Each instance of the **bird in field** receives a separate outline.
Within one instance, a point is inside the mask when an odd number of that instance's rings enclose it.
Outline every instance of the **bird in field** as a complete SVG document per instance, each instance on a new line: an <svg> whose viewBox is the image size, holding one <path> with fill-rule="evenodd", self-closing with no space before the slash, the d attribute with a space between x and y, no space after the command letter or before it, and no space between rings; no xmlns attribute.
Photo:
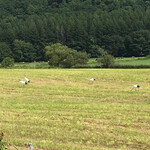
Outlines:
<svg viewBox="0 0 150 150"><path fill-rule="evenodd" d="M25 81L20 81L20 83L24 84L22 85L27 85L27 82Z"/></svg>
<svg viewBox="0 0 150 150"><path fill-rule="evenodd" d="M33 144L30 142L28 143L29 149L30 150L34 150Z"/></svg>
<svg viewBox="0 0 150 150"><path fill-rule="evenodd" d="M96 78L91 78L90 81L94 81L95 79Z"/></svg>
<svg viewBox="0 0 150 150"><path fill-rule="evenodd" d="M140 85L133 85L132 89L131 90L140 88Z"/></svg>
<svg viewBox="0 0 150 150"><path fill-rule="evenodd" d="M26 79L27 83L30 83L30 81L25 75L25 81Z"/></svg>

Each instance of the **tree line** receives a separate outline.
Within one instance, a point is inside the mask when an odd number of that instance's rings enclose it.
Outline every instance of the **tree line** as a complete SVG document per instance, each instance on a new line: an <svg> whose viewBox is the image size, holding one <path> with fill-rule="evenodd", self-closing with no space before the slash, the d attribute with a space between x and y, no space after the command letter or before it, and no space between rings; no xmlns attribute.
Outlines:
<svg viewBox="0 0 150 150"><path fill-rule="evenodd" d="M12 57L17 62L26 61L24 62L41 61L45 60L45 47L56 43L60 43L72 49L90 54L90 57L98 57L100 54L97 46L105 50L112 55L116 57L145 56L150 54L150 2L147 0L31 0L17 0L13 1L7 0L1 0L0 3L0 62L6 57Z"/></svg>

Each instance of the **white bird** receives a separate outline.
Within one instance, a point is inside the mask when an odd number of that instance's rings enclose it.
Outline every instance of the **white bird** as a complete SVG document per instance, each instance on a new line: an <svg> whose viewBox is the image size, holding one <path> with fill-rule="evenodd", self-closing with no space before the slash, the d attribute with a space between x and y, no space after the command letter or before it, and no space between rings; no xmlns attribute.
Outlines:
<svg viewBox="0 0 150 150"><path fill-rule="evenodd" d="M29 149L30 150L34 150L33 144L30 142L28 143Z"/></svg>
<svg viewBox="0 0 150 150"><path fill-rule="evenodd" d="M24 85L26 85L28 83L25 81L19 81Z"/></svg>
<svg viewBox="0 0 150 150"><path fill-rule="evenodd" d="M141 86L139 85L133 85L132 89L130 90L137 89Z"/></svg>
<svg viewBox="0 0 150 150"><path fill-rule="evenodd" d="M26 76L25 79L27 82L28 83L30 83L30 81Z"/></svg>
<svg viewBox="0 0 150 150"><path fill-rule="evenodd" d="M96 78L91 78L90 81L94 81L95 79Z"/></svg>

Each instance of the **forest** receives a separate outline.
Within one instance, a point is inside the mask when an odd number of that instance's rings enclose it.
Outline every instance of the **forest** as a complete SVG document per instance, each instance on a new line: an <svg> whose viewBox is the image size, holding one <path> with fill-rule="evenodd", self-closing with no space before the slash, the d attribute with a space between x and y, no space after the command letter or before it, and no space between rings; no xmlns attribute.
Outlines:
<svg viewBox="0 0 150 150"><path fill-rule="evenodd" d="M14 1L6 0L1 0L0 3L0 62L6 57L10 57L14 58L15 62L22 62L45 61L45 53L44 48L49 45L57 43L60 43L80 52L85 52L89 54L91 58L95 58L100 55L97 49L97 46L105 50L115 57L129 57L133 56L138 57L146 56L150 54L150 0L12 0Z"/></svg>

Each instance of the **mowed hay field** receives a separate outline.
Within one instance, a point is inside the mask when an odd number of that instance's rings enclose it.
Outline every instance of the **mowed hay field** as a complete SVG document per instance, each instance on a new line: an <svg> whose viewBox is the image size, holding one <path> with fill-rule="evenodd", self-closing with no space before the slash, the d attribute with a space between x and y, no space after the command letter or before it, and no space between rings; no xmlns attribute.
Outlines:
<svg viewBox="0 0 150 150"><path fill-rule="evenodd" d="M14 146L21 150L28 149L27 145L29 141L33 142L35 150L41 149L54 150L134 150L146 150L150 149L150 69L0 69L0 129L4 134L4 142L10 145L10 149L14 149ZM26 86L23 86L19 81L24 79L25 74L32 82ZM140 86L139 90L131 91L131 89L134 84L139 84ZM95 77L95 82L90 82L89 78Z"/></svg>

